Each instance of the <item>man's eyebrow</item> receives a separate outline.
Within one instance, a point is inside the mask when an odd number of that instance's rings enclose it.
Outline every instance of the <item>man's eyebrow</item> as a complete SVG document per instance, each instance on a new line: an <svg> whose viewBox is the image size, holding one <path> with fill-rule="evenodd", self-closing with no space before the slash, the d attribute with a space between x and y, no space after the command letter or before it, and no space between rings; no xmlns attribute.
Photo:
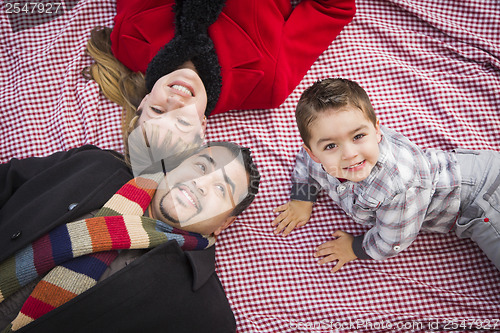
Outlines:
<svg viewBox="0 0 500 333"><path fill-rule="evenodd" d="M350 132L349 131L349 135L352 135L357 132L364 129L368 128L368 126L366 125L362 125ZM326 138L322 138L317 141L317 144L320 144L327 141L335 141L334 138L328 137Z"/></svg>
<svg viewBox="0 0 500 333"><path fill-rule="evenodd" d="M235 184L227 175L225 171L224 167L221 167L222 173L223 173L224 181L231 186L232 193L235 193ZM217 163L216 162L210 155L206 154L200 154L199 156L204 158L215 168L217 167ZM231 197L232 199L232 194Z"/></svg>
<svg viewBox="0 0 500 333"><path fill-rule="evenodd" d="M235 185L233 181L228 177L225 171L224 167L221 168L225 182L231 186L232 193L230 193L230 197L232 198L232 194L235 193ZM233 204L234 206L234 203Z"/></svg>
<svg viewBox="0 0 500 333"><path fill-rule="evenodd" d="M216 166L216 162L215 161L210 155L206 154L200 154L199 156L204 158L214 167Z"/></svg>

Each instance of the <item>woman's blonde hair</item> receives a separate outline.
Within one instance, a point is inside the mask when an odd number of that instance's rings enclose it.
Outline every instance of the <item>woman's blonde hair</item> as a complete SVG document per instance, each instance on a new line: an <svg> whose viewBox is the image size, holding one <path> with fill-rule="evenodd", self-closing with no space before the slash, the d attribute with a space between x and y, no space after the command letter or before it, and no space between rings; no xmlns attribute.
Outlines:
<svg viewBox="0 0 500 333"><path fill-rule="evenodd" d="M138 117L137 109L145 95L147 94L144 76L141 72L133 72L120 62L112 53L110 36L112 29L107 27L96 27L91 32L90 38L87 43L86 50L87 54L91 56L95 62L85 69L82 74L87 78L96 81L104 95L110 100L118 104L123 107L122 122L122 132L124 141L125 155L128 155L128 136L134 128Z"/></svg>

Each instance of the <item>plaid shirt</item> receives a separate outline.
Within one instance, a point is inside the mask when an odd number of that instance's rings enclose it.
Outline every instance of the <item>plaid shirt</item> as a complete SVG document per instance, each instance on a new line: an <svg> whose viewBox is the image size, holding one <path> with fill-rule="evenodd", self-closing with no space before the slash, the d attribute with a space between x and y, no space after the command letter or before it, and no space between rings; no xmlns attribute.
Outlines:
<svg viewBox="0 0 500 333"><path fill-rule="evenodd" d="M396 255L410 245L421 230L444 233L452 229L459 211L460 201L460 186L461 178L456 157L453 153L432 149L422 150L399 133L381 126L383 137L379 145L380 153L378 161L367 178L359 183L348 181L342 183L336 178L328 174L319 163L314 162L302 147L297 157L292 177L291 200L315 201L319 191L324 190L355 222L373 227L363 235L355 237L353 249L358 258L380 260Z"/></svg>

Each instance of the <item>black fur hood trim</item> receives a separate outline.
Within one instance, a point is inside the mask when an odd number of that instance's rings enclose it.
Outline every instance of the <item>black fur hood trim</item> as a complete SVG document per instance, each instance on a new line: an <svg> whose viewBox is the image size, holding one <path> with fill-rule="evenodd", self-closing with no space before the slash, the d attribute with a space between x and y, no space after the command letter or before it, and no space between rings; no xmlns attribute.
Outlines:
<svg viewBox="0 0 500 333"><path fill-rule="evenodd" d="M163 47L152 60L148 66L146 73L146 87L149 92L159 78L167 74L178 69L186 61L191 60L204 84L207 94L207 107L205 115L209 116L218 101L222 85L222 81L220 64L212 41L207 34L207 30L210 25L215 22L222 10L225 0L177 0L174 8L176 20L175 24L176 30L174 38Z"/></svg>

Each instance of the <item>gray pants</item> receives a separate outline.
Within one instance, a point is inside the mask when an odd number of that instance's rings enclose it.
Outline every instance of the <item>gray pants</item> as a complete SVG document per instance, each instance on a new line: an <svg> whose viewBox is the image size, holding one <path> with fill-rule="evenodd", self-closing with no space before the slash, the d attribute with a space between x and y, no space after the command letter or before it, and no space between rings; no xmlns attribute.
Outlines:
<svg viewBox="0 0 500 333"><path fill-rule="evenodd" d="M472 239L483 251L500 271L500 152L492 151L483 151L455 150L462 176L461 201L460 209L461 213L456 225L456 233L459 237Z"/></svg>

